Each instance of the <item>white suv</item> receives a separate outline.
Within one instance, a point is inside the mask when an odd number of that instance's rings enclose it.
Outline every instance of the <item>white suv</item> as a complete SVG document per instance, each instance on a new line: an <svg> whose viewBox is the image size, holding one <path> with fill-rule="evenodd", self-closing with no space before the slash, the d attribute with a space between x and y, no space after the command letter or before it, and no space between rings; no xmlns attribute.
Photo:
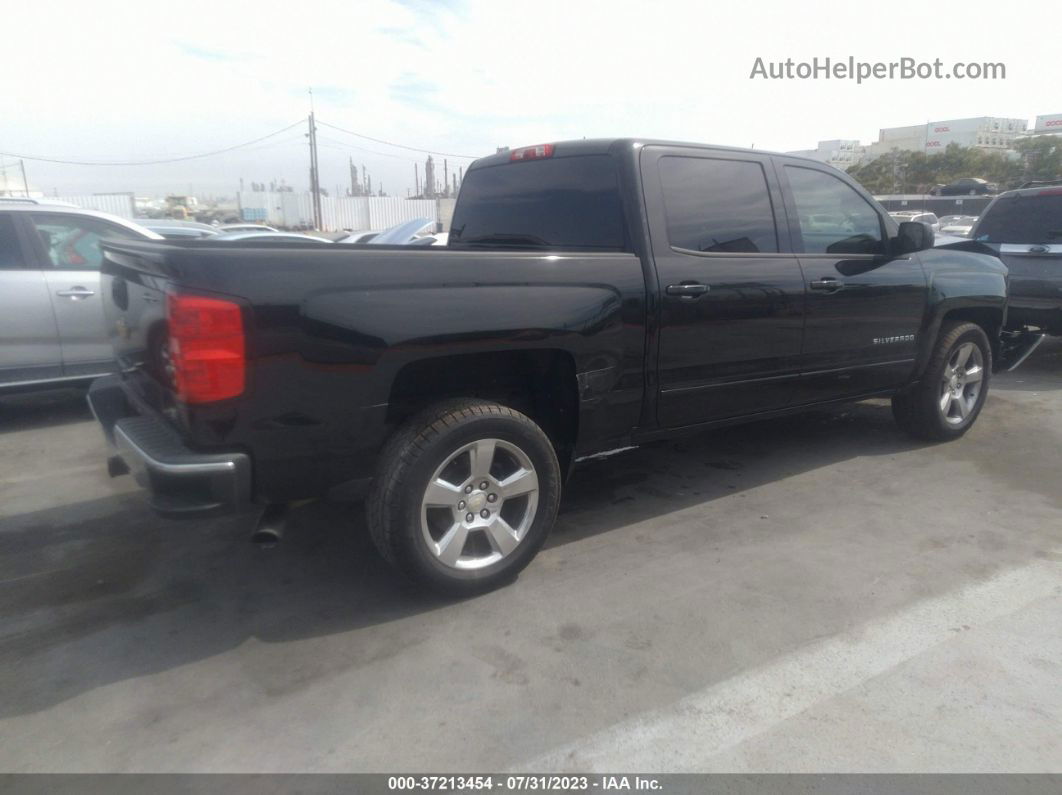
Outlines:
<svg viewBox="0 0 1062 795"><path fill-rule="evenodd" d="M105 238L162 239L159 235L120 217L63 204L32 200L4 199L0 201L0 391L86 381L112 369L113 351L106 337L102 305L99 294L100 240Z"/></svg>

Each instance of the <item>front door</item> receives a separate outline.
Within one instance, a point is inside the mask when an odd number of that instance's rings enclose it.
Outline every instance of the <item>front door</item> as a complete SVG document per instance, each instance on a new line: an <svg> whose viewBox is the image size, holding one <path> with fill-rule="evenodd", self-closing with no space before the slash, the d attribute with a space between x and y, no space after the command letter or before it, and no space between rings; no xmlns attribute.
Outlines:
<svg viewBox="0 0 1062 795"><path fill-rule="evenodd" d="M920 330L928 298L926 277L918 255L890 256L885 218L858 189L833 172L812 164L782 161L779 170L789 210L791 233L807 282L807 303L801 383L796 403L808 403L862 395L904 385L914 368Z"/></svg>
<svg viewBox="0 0 1062 795"><path fill-rule="evenodd" d="M797 381L803 324L804 284L798 259L789 252L788 232L782 219L782 201L770 159L749 153L741 154L718 150L672 147L647 147L640 156L661 302L658 344L658 423L669 428L783 408L790 403Z"/></svg>

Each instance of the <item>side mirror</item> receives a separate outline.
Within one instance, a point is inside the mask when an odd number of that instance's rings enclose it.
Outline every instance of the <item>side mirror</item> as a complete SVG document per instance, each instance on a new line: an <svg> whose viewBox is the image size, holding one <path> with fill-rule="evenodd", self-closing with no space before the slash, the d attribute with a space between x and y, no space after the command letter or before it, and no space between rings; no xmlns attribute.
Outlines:
<svg viewBox="0 0 1062 795"><path fill-rule="evenodd" d="M908 221L899 223L899 230L897 235L893 240L893 250L895 254L901 255L929 249L933 247L935 238L932 226L922 222Z"/></svg>

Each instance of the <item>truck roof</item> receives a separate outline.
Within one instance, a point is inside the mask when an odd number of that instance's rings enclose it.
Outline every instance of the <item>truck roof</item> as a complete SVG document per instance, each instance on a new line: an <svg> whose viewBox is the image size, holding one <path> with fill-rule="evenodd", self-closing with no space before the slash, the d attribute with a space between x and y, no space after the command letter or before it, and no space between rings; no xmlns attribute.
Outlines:
<svg viewBox="0 0 1062 795"><path fill-rule="evenodd" d="M667 146L702 149L713 151L746 153L760 155L782 156L788 159L806 161L820 166L825 165L820 161L801 156L766 150L661 139L628 137L622 138L606 138L584 139L550 142L554 148L554 156L572 156L606 154L614 154L647 146ZM505 150L475 160L465 171L507 163L512 152L527 147L521 146Z"/></svg>

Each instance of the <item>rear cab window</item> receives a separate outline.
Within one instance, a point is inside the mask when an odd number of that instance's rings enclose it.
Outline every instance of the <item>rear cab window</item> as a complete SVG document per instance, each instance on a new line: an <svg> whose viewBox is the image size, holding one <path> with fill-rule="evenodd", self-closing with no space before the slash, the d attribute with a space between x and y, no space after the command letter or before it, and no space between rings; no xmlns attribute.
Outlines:
<svg viewBox="0 0 1062 795"><path fill-rule="evenodd" d="M507 248L533 250L629 251L617 164L609 154L595 154L502 163L472 170L466 174L456 206L448 243L451 248Z"/></svg>
<svg viewBox="0 0 1062 795"><path fill-rule="evenodd" d="M758 162L704 157L666 156L659 160L659 169L670 245L678 250L708 253L775 253L779 251L778 239L768 185L762 165Z"/></svg>
<svg viewBox="0 0 1062 795"><path fill-rule="evenodd" d="M1035 194L1016 195L997 199L980 219L974 234L976 240L987 243L1046 244L1062 244L1062 191L1051 190Z"/></svg>

